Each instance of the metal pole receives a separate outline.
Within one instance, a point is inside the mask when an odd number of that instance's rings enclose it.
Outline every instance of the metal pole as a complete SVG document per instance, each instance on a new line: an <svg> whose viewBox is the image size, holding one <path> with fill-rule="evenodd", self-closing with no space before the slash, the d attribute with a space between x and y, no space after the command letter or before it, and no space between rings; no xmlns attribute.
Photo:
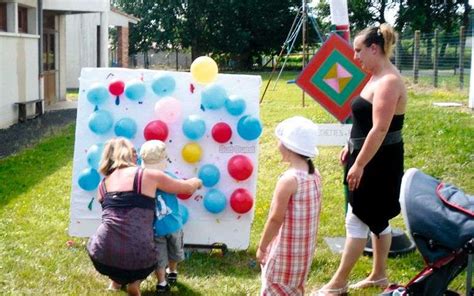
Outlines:
<svg viewBox="0 0 474 296"><path fill-rule="evenodd" d="M434 52L433 69L434 73L433 78L433 84L435 88L438 87L438 69L439 57L438 53L439 47L439 30L437 29L435 29L434 36Z"/></svg>
<svg viewBox="0 0 474 296"><path fill-rule="evenodd" d="M306 0L302 0L303 14L302 34L302 69L304 69L306 64L306 33L307 17L307 13ZM302 92L302 106L305 107L305 93L303 89Z"/></svg>
<svg viewBox="0 0 474 296"><path fill-rule="evenodd" d="M460 44L459 49L460 47L459 64L459 69L460 77L459 75L460 83L460 89L463 89L464 85L464 59L465 45L464 30L464 26L461 26L460 29L460 34L459 41L460 39Z"/></svg>
<svg viewBox="0 0 474 296"><path fill-rule="evenodd" d="M470 296L472 291L472 279L473 273L472 275L473 258L473 254L469 254L468 257L467 271L466 290L466 296Z"/></svg>
<svg viewBox="0 0 474 296"><path fill-rule="evenodd" d="M286 39L284 43L281 48L281 50L279 54L275 63L272 62L273 65L271 74L270 75L269 79L265 87L264 91L262 95L259 103L262 103L263 100L268 88L273 76L276 69L285 49L287 44L289 41L288 39L294 34L292 34L300 14L300 13L301 8L297 13L294 20ZM272 59L273 61L273 57L272 55Z"/></svg>

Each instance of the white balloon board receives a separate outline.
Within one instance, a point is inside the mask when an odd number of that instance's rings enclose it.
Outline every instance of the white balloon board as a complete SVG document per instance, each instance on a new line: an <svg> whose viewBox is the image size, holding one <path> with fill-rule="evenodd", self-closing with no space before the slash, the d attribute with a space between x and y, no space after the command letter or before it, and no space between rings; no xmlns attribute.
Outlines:
<svg viewBox="0 0 474 296"><path fill-rule="evenodd" d="M185 244L205 244L224 243L231 249L245 249L249 246L250 230L254 214L258 161L258 138L261 132L261 124L259 120L259 91L261 83L261 76L220 74L210 86L194 82L191 73L113 68L84 68L81 73L76 128L70 213L69 235L87 237L95 232L101 221L101 206L96 200L98 177L96 168L101 145L118 134L130 138L137 150L146 141L145 130L150 135L164 133L159 127L166 126L168 133L165 142L169 159L167 171L180 178L196 177L203 166L210 165L217 167L220 175L217 184L200 189L191 197L178 199L179 203L187 208L189 214L187 222L184 226ZM249 207L248 199L245 204L239 204L240 199L234 199L236 193L246 192L253 202ZM213 204L214 199L208 199L209 203L205 203L206 197L213 196L209 192L218 194L221 199L217 204ZM225 103L218 99L224 93ZM120 89L120 83L125 83L125 90ZM165 84L156 83L164 78ZM140 87L145 91L141 98ZM103 99L105 89L107 89L106 99ZM249 173L249 165L254 168ZM183 150L186 145L192 148Z"/></svg>

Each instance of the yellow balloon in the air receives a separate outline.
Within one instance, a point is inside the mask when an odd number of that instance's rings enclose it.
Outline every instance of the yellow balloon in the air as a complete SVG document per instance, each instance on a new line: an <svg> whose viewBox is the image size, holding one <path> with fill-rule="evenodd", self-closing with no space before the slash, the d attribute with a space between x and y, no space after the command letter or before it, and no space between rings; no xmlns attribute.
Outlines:
<svg viewBox="0 0 474 296"><path fill-rule="evenodd" d="M182 152L182 156L185 161L189 163L194 163L198 162L201 158L202 154L202 150L199 144L195 143L188 143L183 147Z"/></svg>
<svg viewBox="0 0 474 296"><path fill-rule="evenodd" d="M190 71L194 80L201 84L205 84L213 82L217 78L218 68L217 64L212 58L205 56L201 56L194 60L191 66Z"/></svg>

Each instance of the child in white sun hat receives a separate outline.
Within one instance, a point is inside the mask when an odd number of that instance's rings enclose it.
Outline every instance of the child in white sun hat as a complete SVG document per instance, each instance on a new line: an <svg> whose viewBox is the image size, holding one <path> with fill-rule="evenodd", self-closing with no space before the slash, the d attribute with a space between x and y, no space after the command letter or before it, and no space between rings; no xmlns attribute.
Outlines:
<svg viewBox="0 0 474 296"><path fill-rule="evenodd" d="M194 190L200 188L202 181L196 178L192 178L187 180L182 180L172 179L177 183L166 192L160 190L156 192L156 218L154 224L155 245L158 251L157 266L155 272L158 282L156 286L156 290L157 294L166 293L171 289L170 284L176 284L178 274L177 267L179 262L184 260L183 239L183 225L182 216L179 210L179 205L175 193L186 193L183 187L188 183L192 184ZM165 170L167 163L166 145L162 141L156 140L150 140L141 145L140 154L142 160L141 164L143 168Z"/></svg>
<svg viewBox="0 0 474 296"><path fill-rule="evenodd" d="M321 204L321 178L319 172L315 168L312 160L318 153L317 146L318 127L310 120L299 115L282 121L276 128L275 133L279 141L278 148L282 157L282 161L289 163L289 169L282 174L277 183L273 196L270 211L257 251L257 259L262 267L262 280L261 295L303 295L305 290L305 284L310 268L315 249Z"/></svg>

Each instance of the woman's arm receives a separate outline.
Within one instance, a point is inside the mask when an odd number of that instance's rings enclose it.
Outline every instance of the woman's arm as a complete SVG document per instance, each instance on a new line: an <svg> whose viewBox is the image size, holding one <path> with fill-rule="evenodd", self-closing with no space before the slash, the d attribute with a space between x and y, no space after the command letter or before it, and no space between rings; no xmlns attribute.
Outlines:
<svg viewBox="0 0 474 296"><path fill-rule="evenodd" d="M202 186L202 181L197 178L192 178L185 180L172 178L165 173L161 171L157 170L148 170L153 176L154 180L156 180L156 188L169 193L174 194L191 194L193 193Z"/></svg>
<svg viewBox="0 0 474 296"><path fill-rule="evenodd" d="M284 219L290 197L296 192L297 186L297 181L293 176L285 175L278 180L274 193L270 213L266 223L264 229L257 251L257 261L261 264L265 264L267 247L279 231Z"/></svg>
<svg viewBox="0 0 474 296"><path fill-rule="evenodd" d="M363 170L367 164L373 157L379 149L388 131L392 119L394 115L402 87L400 78L393 74L390 74L383 77L375 89L372 103L373 107L372 115L373 125L367 136L354 164L349 171L347 177L349 188L352 191L358 188L363 172Z"/></svg>

